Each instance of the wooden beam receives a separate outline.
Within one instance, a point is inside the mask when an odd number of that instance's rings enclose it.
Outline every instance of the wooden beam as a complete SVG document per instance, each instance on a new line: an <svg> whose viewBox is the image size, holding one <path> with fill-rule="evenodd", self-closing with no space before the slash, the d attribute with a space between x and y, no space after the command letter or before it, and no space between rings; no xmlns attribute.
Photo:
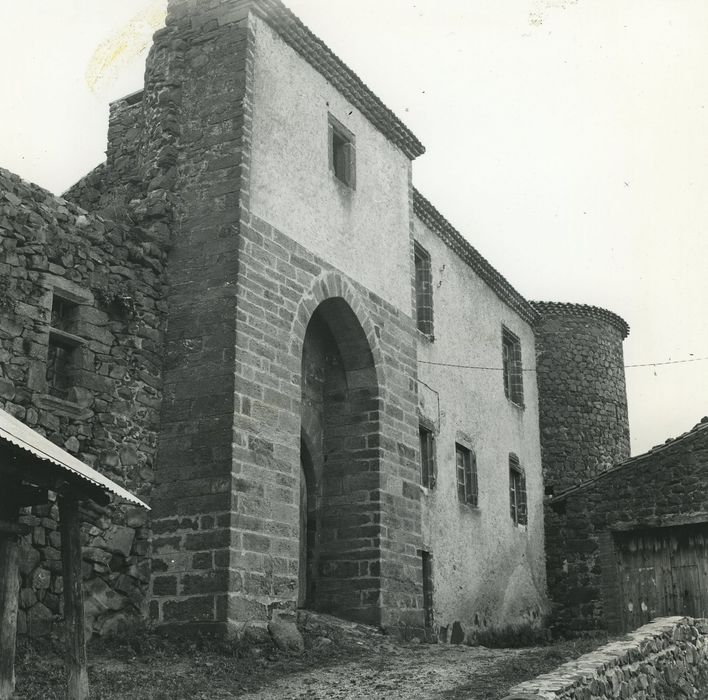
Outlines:
<svg viewBox="0 0 708 700"><path fill-rule="evenodd" d="M65 493L58 497L60 525L64 604L64 612L66 628L66 640L65 645L68 682L67 696L68 700L86 700L89 694L85 637L82 580L82 565L78 500L73 495Z"/></svg>
<svg viewBox="0 0 708 700"><path fill-rule="evenodd" d="M14 670L16 647L16 638L19 590L20 586L19 564L19 553L16 533L0 531L0 700L8 700L13 696L15 685L15 675ZM18 517L18 509L8 502L0 503L0 517L5 518Z"/></svg>

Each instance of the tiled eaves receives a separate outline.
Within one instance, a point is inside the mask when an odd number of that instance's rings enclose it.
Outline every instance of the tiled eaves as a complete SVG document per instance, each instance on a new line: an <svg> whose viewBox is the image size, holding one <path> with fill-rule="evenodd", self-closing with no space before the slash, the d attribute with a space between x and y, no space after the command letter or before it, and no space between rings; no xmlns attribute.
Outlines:
<svg viewBox="0 0 708 700"><path fill-rule="evenodd" d="M415 215L434 232L465 262L466 262L497 295L504 302L530 324L534 325L538 319L538 314L531 305L447 220L417 189L413 188L413 203Z"/></svg>
<svg viewBox="0 0 708 700"><path fill-rule="evenodd" d="M347 65L320 39L305 26L300 19L279 0L254 0L252 7L253 11L270 25L281 37L287 43L330 82L336 88L378 129L405 153L409 158L414 159L425 152L425 148L419 140L405 125Z"/></svg>
<svg viewBox="0 0 708 700"><path fill-rule="evenodd" d="M552 316L570 316L579 318L584 317L594 318L608 323L619 331L625 339L629 334L630 328L626 321L616 314L603 308L585 304L554 302L531 301L530 303L541 317Z"/></svg>
<svg viewBox="0 0 708 700"><path fill-rule="evenodd" d="M699 423L690 430L674 438L669 438L662 444L654 447L642 454L633 457L595 476L552 497L549 501L551 505L564 500L571 495L584 490L599 481L617 472L640 465L657 454L672 449L677 445L686 441L708 436L708 417L704 417Z"/></svg>

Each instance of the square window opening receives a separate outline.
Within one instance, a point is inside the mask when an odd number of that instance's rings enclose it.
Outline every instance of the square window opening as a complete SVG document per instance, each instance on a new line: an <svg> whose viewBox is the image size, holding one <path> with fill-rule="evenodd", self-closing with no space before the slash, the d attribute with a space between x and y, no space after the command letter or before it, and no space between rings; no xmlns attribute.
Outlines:
<svg viewBox="0 0 708 700"><path fill-rule="evenodd" d="M350 188L355 189L356 182L355 145L354 135L332 116L330 114L329 119L329 153L330 169L336 178Z"/></svg>
<svg viewBox="0 0 708 700"><path fill-rule="evenodd" d="M474 453L469 449L456 443L456 462L457 480L458 500L462 503L475 507L478 507L478 493L477 470L476 459Z"/></svg>

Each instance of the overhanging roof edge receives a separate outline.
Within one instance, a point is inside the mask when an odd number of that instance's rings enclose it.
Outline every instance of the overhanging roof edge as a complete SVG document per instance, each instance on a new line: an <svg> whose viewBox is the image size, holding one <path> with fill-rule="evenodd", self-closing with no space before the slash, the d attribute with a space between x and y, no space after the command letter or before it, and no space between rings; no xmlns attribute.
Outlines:
<svg viewBox="0 0 708 700"><path fill-rule="evenodd" d="M28 452L43 461L51 463L63 470L86 481L103 490L110 492L126 501L150 510L148 505L101 473L85 464L8 413L0 409L0 439Z"/></svg>

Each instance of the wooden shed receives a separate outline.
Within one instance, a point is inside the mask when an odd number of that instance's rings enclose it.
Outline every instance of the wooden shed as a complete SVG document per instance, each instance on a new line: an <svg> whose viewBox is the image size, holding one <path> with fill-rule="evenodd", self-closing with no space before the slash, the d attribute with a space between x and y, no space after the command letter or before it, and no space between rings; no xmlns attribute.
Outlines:
<svg viewBox="0 0 708 700"><path fill-rule="evenodd" d="M88 698L88 682L86 658L82 583L79 503L88 499L105 506L110 500L110 494L147 509L147 505L123 488L56 445L9 414L0 409L0 700L7 700L14 692L15 680L14 669L20 577L18 566L18 538L28 529L20 523L20 508L48 502L48 491L56 493L60 519L61 547L68 684L68 699Z"/></svg>

